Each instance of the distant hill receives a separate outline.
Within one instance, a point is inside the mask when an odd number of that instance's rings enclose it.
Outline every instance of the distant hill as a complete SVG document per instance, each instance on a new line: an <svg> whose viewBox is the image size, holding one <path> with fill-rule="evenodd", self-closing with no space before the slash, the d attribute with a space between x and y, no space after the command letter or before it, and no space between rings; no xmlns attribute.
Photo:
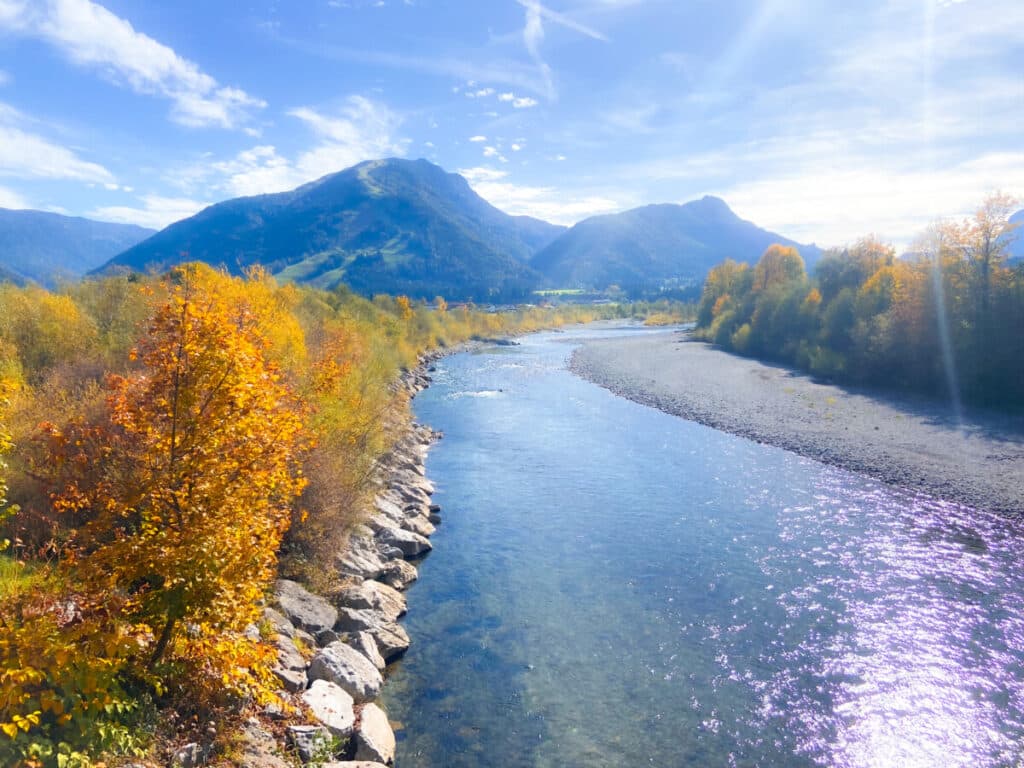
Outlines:
<svg viewBox="0 0 1024 768"><path fill-rule="evenodd" d="M152 235L155 231L131 225L115 224L39 211L0 209L0 281L7 279L18 283L32 281L51 287L60 279L74 279L105 263L110 258Z"/></svg>
<svg viewBox="0 0 1024 768"><path fill-rule="evenodd" d="M527 263L534 253L565 229L535 219L508 216L479 197L462 177L423 160L388 159L366 162L284 193L241 198L219 203L173 225L112 259L103 270L126 267L136 270L163 269L186 260L200 260L238 272L250 265L261 264L280 278L327 288L344 282L357 292L403 294L430 299L438 294L452 299L499 300L523 297L536 286L540 278Z"/></svg>
<svg viewBox="0 0 1024 768"><path fill-rule="evenodd" d="M585 287L603 289L613 284L632 292L647 291L667 283L685 284L702 281L712 267L727 258L750 262L756 261L767 247L774 243L797 246L809 268L821 255L816 246L801 245L742 220L719 198L705 197L682 205L664 204L647 206L615 214L592 217L577 224L537 254L530 263L552 287Z"/></svg>
<svg viewBox="0 0 1024 768"><path fill-rule="evenodd" d="M1010 254L1010 258L1016 260L1020 259L1024 261L1024 210L1021 210L1011 216L1009 220L1010 224L1016 224L1017 228L1014 233L1015 237L1009 248Z"/></svg>

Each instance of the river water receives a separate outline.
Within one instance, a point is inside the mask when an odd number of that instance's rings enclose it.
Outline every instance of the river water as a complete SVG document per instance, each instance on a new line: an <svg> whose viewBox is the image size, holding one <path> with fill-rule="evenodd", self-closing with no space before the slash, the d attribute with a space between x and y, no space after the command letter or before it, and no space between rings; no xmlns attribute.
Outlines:
<svg viewBox="0 0 1024 768"><path fill-rule="evenodd" d="M392 671L384 702L399 731L397 766L1016 766L1024 757L1024 529L996 516L892 489L873 480L631 403L572 375L565 368L574 346L594 330L526 336L518 347L497 347L440 360L434 385L415 400L417 418L446 433L427 461L445 517L409 597L412 648ZM625 328L601 334L651 332Z"/></svg>

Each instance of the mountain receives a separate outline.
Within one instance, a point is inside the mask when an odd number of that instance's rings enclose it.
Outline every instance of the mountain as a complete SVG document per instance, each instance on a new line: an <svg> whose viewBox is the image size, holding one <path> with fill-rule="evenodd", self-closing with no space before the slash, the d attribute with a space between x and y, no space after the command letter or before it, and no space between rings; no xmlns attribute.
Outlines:
<svg viewBox="0 0 1024 768"><path fill-rule="evenodd" d="M1024 260L1024 210L1021 210L1009 217L1009 222L1017 226L1017 228L1014 233L1015 237L1009 248L1010 258L1013 260Z"/></svg>
<svg viewBox="0 0 1024 768"><path fill-rule="evenodd" d="M711 268L727 258L754 263L770 244L796 245L809 267L821 256L817 246L801 245L741 219L719 198L709 196L683 205L664 204L646 206L615 214L592 217L577 224L537 254L530 262L552 288L585 287L602 289L614 284L630 292L650 291L668 283L683 286L702 281Z"/></svg>
<svg viewBox="0 0 1024 768"><path fill-rule="evenodd" d="M7 279L17 282L33 281L52 287L58 280L78 277L106 262L110 258L150 236L155 231L131 225L115 224L39 211L0 209L0 281Z"/></svg>
<svg viewBox="0 0 1024 768"><path fill-rule="evenodd" d="M186 260L200 260L239 272L249 265L261 264L279 278L329 288L343 282L362 294L387 293L429 298L439 294L451 299L499 300L524 297L540 280L528 263L538 248L552 241L564 229L531 218L508 216L479 197L462 177L423 160L388 159L361 163L288 192L235 199L219 203L169 227L112 259L103 270L125 267L135 270L163 269Z"/></svg>

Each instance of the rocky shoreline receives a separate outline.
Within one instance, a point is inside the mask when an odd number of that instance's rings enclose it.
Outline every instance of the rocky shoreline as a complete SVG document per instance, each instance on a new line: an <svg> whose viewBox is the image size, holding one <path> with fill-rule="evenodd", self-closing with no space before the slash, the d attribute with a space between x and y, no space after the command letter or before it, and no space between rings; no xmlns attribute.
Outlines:
<svg viewBox="0 0 1024 768"><path fill-rule="evenodd" d="M283 688L279 696L296 710L311 715L307 723L273 727L285 714L274 706L265 711L267 718L250 720L243 733L244 765L253 768L290 768L297 761L326 768L380 768L394 764L395 736L387 716L376 702L384 683L387 664L403 655L411 640L399 620L406 612L405 590L417 577L415 562L432 548L429 539L440 522L440 507L430 501L435 488L425 475L425 461L429 448L442 435L415 422L380 463L372 514L352 530L347 546L334 562L340 585L328 595L315 595L295 581L280 580L275 584L273 604L264 609L264 627L272 632L279 658L273 671ZM429 367L449 349L422 356L418 367L403 374L397 384L412 397L430 385ZM175 761L186 768L197 762L185 759Z"/></svg>

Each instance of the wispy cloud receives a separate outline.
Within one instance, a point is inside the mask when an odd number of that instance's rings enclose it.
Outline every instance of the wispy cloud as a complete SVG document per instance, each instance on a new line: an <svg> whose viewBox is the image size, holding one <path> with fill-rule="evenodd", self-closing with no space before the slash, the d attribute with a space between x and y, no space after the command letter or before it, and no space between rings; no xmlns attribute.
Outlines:
<svg viewBox="0 0 1024 768"><path fill-rule="evenodd" d="M191 216L208 206L210 203L184 198L174 198L152 195L145 195L140 198L141 206L111 206L95 208L86 215L91 218L117 223L133 224L157 229L161 229L175 222Z"/></svg>
<svg viewBox="0 0 1024 768"><path fill-rule="evenodd" d="M62 179L86 182L111 183L115 180L113 174L100 164L84 160L71 149L51 141L29 130L32 121L18 111L0 103L0 176L28 179Z"/></svg>
<svg viewBox="0 0 1024 768"><path fill-rule="evenodd" d="M395 136L403 118L385 105L357 95L348 98L340 108L327 112L309 107L291 109L288 114L306 125L313 137L313 145L292 158L281 155L273 144L259 145L241 152L227 160L209 159L172 174L170 179L180 189L188 193L211 188L227 197L256 195L284 191L366 160L392 155L401 156L406 153L407 141Z"/></svg>
<svg viewBox="0 0 1024 768"><path fill-rule="evenodd" d="M478 194L500 209L512 215L528 215L558 224L570 225L589 216L621 210L623 206L617 201L601 195L583 193L575 194L566 190L548 186L533 186L516 184L508 180L509 172L481 166L459 170Z"/></svg>
<svg viewBox="0 0 1024 768"><path fill-rule="evenodd" d="M27 209L32 207L25 198L18 193L8 188L0 186L0 208L15 209Z"/></svg>
<svg viewBox="0 0 1024 768"><path fill-rule="evenodd" d="M4 0L0 6L0 27L11 33L40 38L52 44L78 65L92 68L117 83L125 85L138 93L163 97L172 101L171 117L177 122L190 127L214 126L233 128L247 121L251 113L267 105L238 88L223 86L192 62L180 56L169 47L134 29L130 23L90 0L43 0L30 3Z"/></svg>

